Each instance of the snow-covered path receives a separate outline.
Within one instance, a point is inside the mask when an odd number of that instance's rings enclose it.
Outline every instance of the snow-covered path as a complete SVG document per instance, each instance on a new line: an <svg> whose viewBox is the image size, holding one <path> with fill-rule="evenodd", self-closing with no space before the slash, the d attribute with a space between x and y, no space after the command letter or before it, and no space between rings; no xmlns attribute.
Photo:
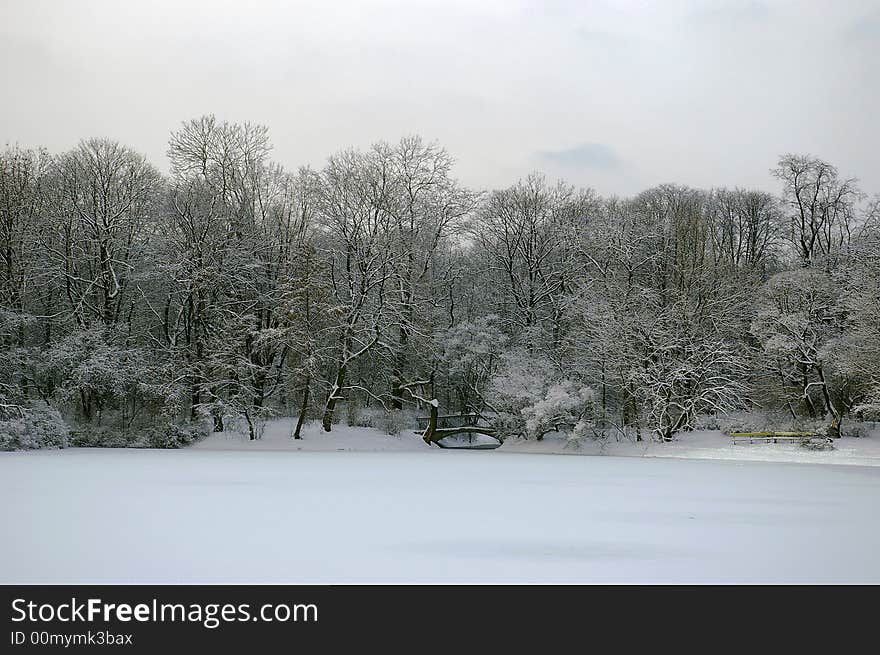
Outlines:
<svg viewBox="0 0 880 655"><path fill-rule="evenodd" d="M1 454L0 485L4 538L0 540L0 583L195 582L334 583L382 582L880 582L880 467L865 467L620 457L583 457L428 450L421 452L245 452L190 449L178 451L73 449Z"/></svg>

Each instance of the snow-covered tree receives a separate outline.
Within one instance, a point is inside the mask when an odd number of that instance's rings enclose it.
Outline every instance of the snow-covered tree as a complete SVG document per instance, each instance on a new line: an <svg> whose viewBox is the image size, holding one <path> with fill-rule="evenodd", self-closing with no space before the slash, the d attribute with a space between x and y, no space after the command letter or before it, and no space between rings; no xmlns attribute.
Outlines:
<svg viewBox="0 0 880 655"><path fill-rule="evenodd" d="M502 361L502 356L507 349L508 338L499 327L500 318L490 313L473 321L464 321L449 328L439 336L440 364L448 398L453 399L458 409L463 412L482 411L487 407L486 398L488 387Z"/></svg>
<svg viewBox="0 0 880 655"><path fill-rule="evenodd" d="M326 268L314 246L304 241L294 253L292 264L287 280L282 308L284 312L283 328L285 342L289 348L288 378L290 387L301 395L296 422L292 437L298 439L313 401L317 385L332 353L331 344L326 340L332 327L337 324L342 308L335 304Z"/></svg>
<svg viewBox="0 0 880 655"><path fill-rule="evenodd" d="M806 267L778 273L768 281L759 300L758 310L751 331L758 338L769 362L775 362L782 387L794 390L797 398L811 418L829 417L836 435L843 414L834 385L836 363L833 354L833 347L848 325L847 293L841 279L830 272L814 267Z"/></svg>
<svg viewBox="0 0 880 655"><path fill-rule="evenodd" d="M595 201L592 191L580 191L562 183L550 185L542 175L534 174L510 188L493 192L486 198L473 225L473 237L485 254L488 265L487 272L499 286L496 312L508 321L518 341L532 353L543 346L557 347L561 339L565 297L571 285L572 257L571 238L594 205Z"/></svg>
<svg viewBox="0 0 880 655"><path fill-rule="evenodd" d="M161 176L144 156L117 142L105 139L91 139L81 142L75 149L60 156L54 166L52 195L52 228L45 238L44 245L60 279L70 314L78 326L84 328L96 323L111 325L125 320L133 302L129 279L143 256L149 225L157 210L157 196L161 187Z"/></svg>
<svg viewBox="0 0 880 655"><path fill-rule="evenodd" d="M670 442L679 431L693 429L699 416L706 414L721 414L745 407L745 363L735 347L710 335L696 336L672 328L652 333L646 342L644 366L630 371L630 379L647 411L650 427L660 440Z"/></svg>
<svg viewBox="0 0 880 655"><path fill-rule="evenodd" d="M860 193L853 178L841 179L836 167L820 159L811 156L787 154L781 157L773 172L783 184L783 198L788 208L789 222L788 238L802 262L808 264L847 247L858 221L855 209Z"/></svg>
<svg viewBox="0 0 880 655"><path fill-rule="evenodd" d="M461 221L474 207L476 196L456 182L451 176L452 157L436 143L425 143L420 137L411 136L394 145L381 144L376 147L391 161L396 193L389 204L392 217L392 245L394 256L391 262L392 277L388 303L390 329L397 332L393 360L392 406L399 410L404 400L403 385L427 376L435 355L432 340L438 303L443 293L442 284L446 271L438 256L453 232L459 228Z"/></svg>
<svg viewBox="0 0 880 655"><path fill-rule="evenodd" d="M569 432L576 428L580 433L592 415L595 392L588 386L571 379L564 378L550 360L533 356L522 350L515 350L504 355L500 367L491 380L490 392L493 402L495 428L502 437L513 435L540 440L550 431Z"/></svg>
<svg viewBox="0 0 880 655"><path fill-rule="evenodd" d="M363 405L479 413L507 433L538 439L553 429L576 437L617 433L638 439L649 430L664 441L699 424L700 416L746 407L788 411L792 422L824 419L835 433L847 416L869 416L880 400L880 198L869 200L832 165L812 156L784 155L775 169L782 195L741 188L698 189L666 183L626 198L609 198L534 174L506 188L475 194L455 180L452 157L440 144L414 136L334 154L320 170L286 169L272 160L268 129L258 124L226 122L209 115L182 123L169 137L167 177L133 149L109 139L88 139L64 154L8 146L0 156L0 421L15 421L16 443L57 443L42 429L59 416L75 424L164 431L170 421L209 418L218 432L233 418L257 439L263 419L286 412L297 415L294 437L313 416L330 431L342 401L353 414ZM22 434L31 427L45 436L29 442Z"/></svg>
<svg viewBox="0 0 880 655"><path fill-rule="evenodd" d="M45 293L45 287L38 279L45 274L37 236L48 200L46 189L49 179L51 158L45 150L31 150L8 146L0 155L0 310L5 316L0 322L0 343L23 345L26 340L27 313L46 308L44 303L37 303Z"/></svg>
<svg viewBox="0 0 880 655"><path fill-rule="evenodd" d="M711 251L715 267L727 266L734 270L742 269L767 270L778 256L785 233L784 217L780 202L769 193L738 188L732 190L723 188L712 190L708 196L707 217Z"/></svg>
<svg viewBox="0 0 880 655"><path fill-rule="evenodd" d="M253 417L268 413L265 402L280 389L288 347L282 330L281 304L294 250L301 241L310 216L303 212L304 178L293 178L267 159L271 147L265 126L220 122L212 115L185 122L171 137L169 148L172 177L155 272L158 279L168 282L163 298L157 298L154 311L161 319L161 339L171 357L183 356L192 418L205 410L213 416L215 430L223 430L223 414L230 412L244 416L254 436Z"/></svg>
<svg viewBox="0 0 880 655"><path fill-rule="evenodd" d="M391 349L383 339L383 330L388 318L388 299L393 290L395 218L392 210L399 183L393 174L393 160L380 146L366 152L345 151L331 157L321 174L319 186L318 222L322 228L335 301L344 309L334 329L337 340L334 371L325 403L322 424L325 431L331 431L336 405L351 388L348 378L352 365L376 346Z"/></svg>

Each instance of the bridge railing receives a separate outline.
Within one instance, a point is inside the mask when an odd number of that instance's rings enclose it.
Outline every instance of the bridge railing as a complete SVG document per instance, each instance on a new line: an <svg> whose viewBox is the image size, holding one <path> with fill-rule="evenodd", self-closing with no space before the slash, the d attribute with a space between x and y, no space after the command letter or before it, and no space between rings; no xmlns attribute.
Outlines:
<svg viewBox="0 0 880 655"><path fill-rule="evenodd" d="M438 415L437 420L437 429L454 428L479 425L480 415L476 413L468 413L464 414ZM419 429L423 430L427 429L431 417L417 417L416 419Z"/></svg>

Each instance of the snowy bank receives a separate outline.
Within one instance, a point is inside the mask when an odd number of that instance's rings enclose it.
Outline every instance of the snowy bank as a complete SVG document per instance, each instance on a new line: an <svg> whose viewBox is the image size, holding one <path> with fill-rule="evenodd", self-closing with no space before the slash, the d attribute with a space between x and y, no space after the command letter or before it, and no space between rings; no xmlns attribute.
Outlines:
<svg viewBox="0 0 880 655"><path fill-rule="evenodd" d="M563 438L550 434L542 441L509 439L495 453L563 454L568 455L608 455L615 456L731 460L871 466L880 466L880 429L872 429L863 437L844 437L834 441L834 450L812 451L790 443L744 443L732 444L730 438L720 431L698 431L681 433L671 444L652 441L637 442L608 440L604 443L586 439L579 445L574 445ZM335 425L330 433L324 432L316 421L303 429L303 440L290 439L293 426L293 419L277 419L267 423L263 438L250 442L245 435L233 432L215 433L190 448L201 450L291 451L327 452L336 451L378 452L391 451L421 451L431 450L412 429L408 429L396 436L386 434L376 429Z"/></svg>
<svg viewBox="0 0 880 655"><path fill-rule="evenodd" d="M405 430L397 436L387 434L375 428L334 425L331 432L324 432L319 422L315 421L303 426L302 439L295 440L290 437L295 424L295 419L276 419L266 423L262 438L253 441L249 440L248 435L241 432L228 431L219 433L214 433L190 447L199 450L293 451L329 452L334 451L354 451L373 452L396 451L418 451L431 449L424 441L411 430Z"/></svg>
<svg viewBox="0 0 880 655"><path fill-rule="evenodd" d="M777 462L866 466L880 466L880 430L875 429L863 437L843 437L833 441L834 449L819 451L809 450L793 443L738 443L734 445L729 437L720 431L710 430L688 432L680 434L675 441L668 443L653 441L635 442L610 440L603 443L595 441L585 441L578 445L571 444L564 439L548 436L542 441L508 440L501 449L507 452L542 454L567 454L623 456Z"/></svg>

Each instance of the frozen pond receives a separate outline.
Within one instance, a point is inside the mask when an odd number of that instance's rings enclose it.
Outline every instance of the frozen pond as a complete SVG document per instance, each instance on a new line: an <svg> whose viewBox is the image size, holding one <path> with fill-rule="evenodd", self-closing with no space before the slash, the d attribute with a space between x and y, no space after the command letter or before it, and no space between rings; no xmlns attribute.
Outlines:
<svg viewBox="0 0 880 655"><path fill-rule="evenodd" d="M60 451L0 454L3 538L0 542L0 583L133 583L600 582L605 583L880 582L880 468L722 461L516 454L497 452L229 452L193 449L178 451L68 449Z"/></svg>

